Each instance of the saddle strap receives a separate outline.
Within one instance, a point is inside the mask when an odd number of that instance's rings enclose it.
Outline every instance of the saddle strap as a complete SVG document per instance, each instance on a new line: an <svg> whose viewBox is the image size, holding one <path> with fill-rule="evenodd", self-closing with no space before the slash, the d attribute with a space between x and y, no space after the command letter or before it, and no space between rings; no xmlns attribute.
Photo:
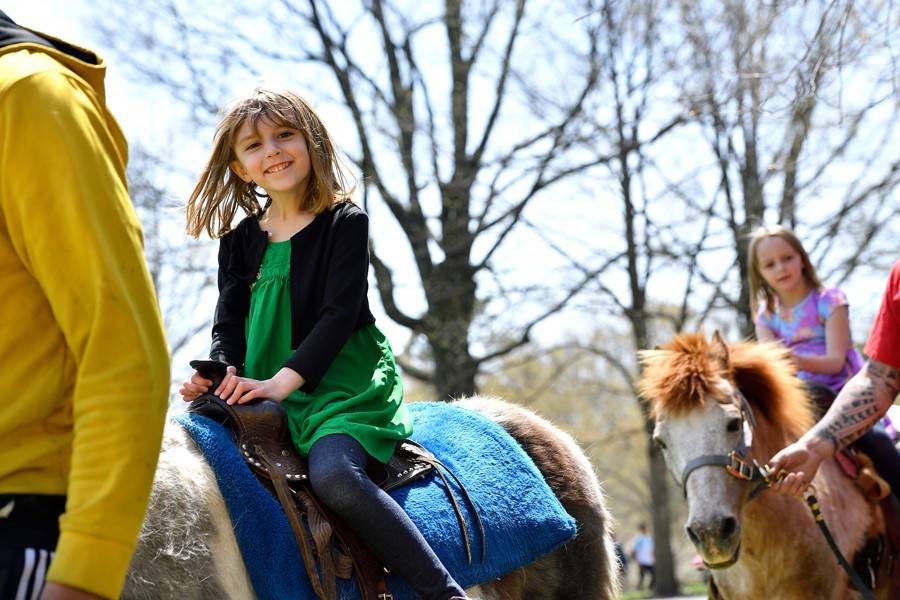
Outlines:
<svg viewBox="0 0 900 600"><path fill-rule="evenodd" d="M374 555L345 523L320 502L313 492L307 478L302 481L298 490L293 490L282 476L272 479L272 486L287 515L297 541L308 577L316 595L323 600L335 600L337 596L336 577L347 579L355 575L358 584L361 600L373 600L390 597L387 591L384 569ZM333 538L350 551L346 554L334 551L332 543ZM297 505L303 508L308 529L303 524L303 515Z"/></svg>
<svg viewBox="0 0 900 600"><path fill-rule="evenodd" d="M877 471L871 458L864 452L857 450L855 453L855 458L860 467L858 476L856 480L857 485L868 499L873 500L880 501L888 497L891 493L891 488L889 484Z"/></svg>
<svg viewBox="0 0 900 600"><path fill-rule="evenodd" d="M417 442L407 439L403 443L407 445L407 450L415 453L417 460L430 464L441 479L445 487L445 491L454 510L460 529L465 547L468 564L472 564L472 555L467 526L460 507L444 472L450 475L459 489L464 500L470 508L478 528L481 540L481 563L486 562L486 538L483 523L476 505L468 493L465 487L453 471L442 462L433 454Z"/></svg>
<svg viewBox="0 0 900 600"><path fill-rule="evenodd" d="M259 452L258 457L266 468L268 479L282 507L294 533L307 574L309 580L315 594L322 600L336 600L336 589L333 576L329 578L321 579L315 568L316 562L316 557L312 549L302 517L285 478L277 476L278 470L274 463L268 458L264 452ZM324 578L324 567L322 576Z"/></svg>
<svg viewBox="0 0 900 600"><path fill-rule="evenodd" d="M335 547L331 542L336 538L333 527L329 521L313 504L310 497L305 495L304 502L307 518L307 523L315 545L316 551L328 564L323 567L323 572L329 573L333 571L334 576L344 579L348 579L353 576L353 564L352 559L346 549Z"/></svg>

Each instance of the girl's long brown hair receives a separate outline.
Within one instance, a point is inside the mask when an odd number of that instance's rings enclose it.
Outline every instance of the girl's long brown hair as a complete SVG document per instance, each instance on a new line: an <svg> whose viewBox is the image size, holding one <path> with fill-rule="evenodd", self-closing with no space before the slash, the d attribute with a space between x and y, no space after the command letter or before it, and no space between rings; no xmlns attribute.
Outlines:
<svg viewBox="0 0 900 600"><path fill-rule="evenodd" d="M803 278L812 289L822 290L824 286L818 276L808 254L797 236L789 229L780 225L773 226L761 226L755 230L750 240L748 248L749 264L749 273L748 277L750 292L751 314L755 317L761 301L764 301L767 312L774 313L776 293L766 282L761 273L757 251L759 245L763 240L773 237L777 237L787 242L801 257Z"/></svg>
<svg viewBox="0 0 900 600"><path fill-rule="evenodd" d="M241 208L246 215L255 215L262 212L255 184L244 182L231 170L230 165L236 158L234 150L234 139L241 126L248 120L254 127L263 118L278 126L286 126L300 130L305 139L310 157L310 173L304 195L299 201L300 208L318 214L330 208L337 202L348 201L353 190L351 180L321 119L304 99L291 91L257 88L250 96L233 104L216 128L212 153L186 205L186 232L196 239L204 230L212 238L218 238L229 232L237 209Z"/></svg>

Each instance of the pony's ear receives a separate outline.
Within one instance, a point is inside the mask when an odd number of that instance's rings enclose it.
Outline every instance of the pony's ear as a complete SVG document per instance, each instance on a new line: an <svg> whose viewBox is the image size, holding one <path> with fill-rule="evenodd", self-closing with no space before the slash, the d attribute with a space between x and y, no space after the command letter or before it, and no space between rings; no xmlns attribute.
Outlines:
<svg viewBox="0 0 900 600"><path fill-rule="evenodd" d="M730 357L728 347L718 330L716 330L713 335L711 345L711 356L713 360L722 370L726 372L730 370Z"/></svg>

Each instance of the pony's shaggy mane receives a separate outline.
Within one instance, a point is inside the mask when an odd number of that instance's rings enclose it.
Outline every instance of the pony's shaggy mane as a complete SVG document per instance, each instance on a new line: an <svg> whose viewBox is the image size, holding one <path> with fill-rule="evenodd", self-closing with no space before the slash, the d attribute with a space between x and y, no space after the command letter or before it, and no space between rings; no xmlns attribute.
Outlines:
<svg viewBox="0 0 900 600"><path fill-rule="evenodd" d="M764 415L769 421L783 428L790 436L797 437L810 428L814 422L810 402L801 381L794 376L794 367L785 348L776 343L743 342L729 346L708 341L702 333L682 333L658 349L639 352L644 369L638 387L641 396L649 402L652 415L657 418L689 412L702 405L708 396L722 402L731 400L720 393L723 380L737 387L744 395L757 413Z"/></svg>

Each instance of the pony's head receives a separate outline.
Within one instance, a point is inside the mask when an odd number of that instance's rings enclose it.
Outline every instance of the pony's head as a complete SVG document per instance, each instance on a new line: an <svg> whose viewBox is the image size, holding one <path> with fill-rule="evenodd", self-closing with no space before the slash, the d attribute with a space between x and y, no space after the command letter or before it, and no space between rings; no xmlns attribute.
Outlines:
<svg viewBox="0 0 900 600"><path fill-rule="evenodd" d="M763 464L788 441L796 438L812 425L812 415L807 397L785 350L777 344L740 343L729 347L716 331L711 341L701 334L681 334L658 349L640 352L643 369L639 385L640 394L648 402L656 424L653 437L663 453L669 470L676 482L683 487L689 506L687 533L706 563L712 567L726 567L736 561L740 552L741 511L754 486L728 472L720 463L703 460L712 457L726 457L743 444L749 448L749 457Z"/></svg>

